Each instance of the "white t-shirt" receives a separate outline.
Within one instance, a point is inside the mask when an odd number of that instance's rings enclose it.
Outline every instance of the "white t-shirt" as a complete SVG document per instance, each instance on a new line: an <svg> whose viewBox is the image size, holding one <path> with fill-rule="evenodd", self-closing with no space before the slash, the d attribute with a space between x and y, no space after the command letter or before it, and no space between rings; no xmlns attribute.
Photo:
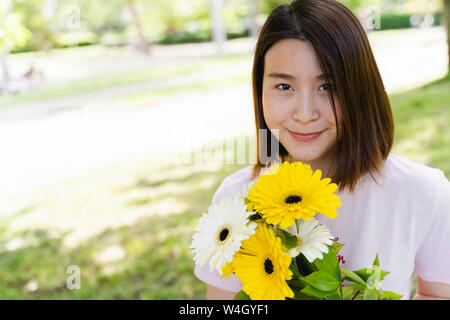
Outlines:
<svg viewBox="0 0 450 320"><path fill-rule="evenodd" d="M381 269L390 272L381 283L381 288L403 295L403 299L409 299L415 270L422 280L450 284L450 184L442 171L401 157L390 153L382 170L385 177L374 175L380 186L374 182L369 173L360 179L353 194L346 191L336 193L340 198L342 204L335 220L316 213L315 218L330 228L332 235L338 238L338 242L345 244L339 253L340 266L351 271L369 267L378 253ZM253 164L237 171L225 178L217 190L212 201L217 204L222 198L233 197L242 192L243 186L250 182ZM242 287L240 280L233 275L227 280L221 279L217 272L210 272L206 264L200 267L196 266L194 272L197 278L208 284L228 291L239 292Z"/></svg>

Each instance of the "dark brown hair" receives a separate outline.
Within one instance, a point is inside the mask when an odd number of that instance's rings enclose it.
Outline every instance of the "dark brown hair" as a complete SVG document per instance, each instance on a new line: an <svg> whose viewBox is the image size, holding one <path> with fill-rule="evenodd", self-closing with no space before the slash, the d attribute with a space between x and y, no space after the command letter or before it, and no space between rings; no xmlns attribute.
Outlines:
<svg viewBox="0 0 450 320"><path fill-rule="evenodd" d="M323 72L327 76L326 81L333 83L336 89L329 94L337 126L337 140L333 162L336 168L334 174L330 177L334 183L338 184L340 192L346 188L353 192L359 179L368 172L375 179L372 173L375 171L379 173L392 147L394 131L393 117L388 97L385 89L365 31L359 20L348 8L335 0L299 0L278 7L272 11L261 30L255 50L252 77L253 95L257 140L257 162L254 166L252 179L256 178L262 168L268 167L270 163L261 163L261 149L271 152L271 139L276 139L269 131L263 115L262 92L265 53L278 41L291 38L309 41L314 48ZM278 158L285 162L288 155L287 151L278 141L279 147ZM341 121L338 122L334 100L336 95L341 107ZM265 129L269 133L264 146L260 144L260 129Z"/></svg>

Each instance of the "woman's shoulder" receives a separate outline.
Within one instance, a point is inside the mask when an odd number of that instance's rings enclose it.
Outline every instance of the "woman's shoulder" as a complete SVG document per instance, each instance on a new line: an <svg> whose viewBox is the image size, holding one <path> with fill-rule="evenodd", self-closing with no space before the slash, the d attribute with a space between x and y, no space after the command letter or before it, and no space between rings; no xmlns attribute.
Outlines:
<svg viewBox="0 0 450 320"><path fill-rule="evenodd" d="M224 178L215 193L212 202L216 203L220 202L223 198L233 197L239 194L243 191L244 186L252 181L253 169L254 165L250 165L240 169L236 171Z"/></svg>
<svg viewBox="0 0 450 320"><path fill-rule="evenodd" d="M444 173L441 169L435 168L419 162L391 153L385 162L384 173L391 181L404 185L421 183L427 185L433 185L444 180L447 180Z"/></svg>
<svg viewBox="0 0 450 320"><path fill-rule="evenodd" d="M415 198L418 202L421 199L436 199L436 197L450 197L450 183L442 170L406 158L395 154L390 154L386 160L382 171L383 175L382 179L383 183L381 187L387 192L391 194L408 194L411 200Z"/></svg>

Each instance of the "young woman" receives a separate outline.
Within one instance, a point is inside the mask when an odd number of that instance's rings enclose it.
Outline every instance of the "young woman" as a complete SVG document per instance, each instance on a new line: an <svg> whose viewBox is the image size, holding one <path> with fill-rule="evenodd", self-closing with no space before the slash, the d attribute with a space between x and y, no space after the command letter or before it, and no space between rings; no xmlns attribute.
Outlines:
<svg viewBox="0 0 450 320"><path fill-rule="evenodd" d="M224 180L214 195L213 203L227 197L232 197L241 192L243 187L275 163L299 161L310 164L314 170L318 169L340 186L337 193L342 203L335 220L317 214L315 218L330 228L332 234L345 244L338 257L342 267L352 270L369 267L378 252L381 269L391 272L382 282L382 288L403 295L403 299L409 299L415 271L418 275L417 299L450 299L450 184L441 170L429 167L390 153L394 135L393 118L388 98L364 29L351 11L337 1L329 0L301 0L278 7L271 13L261 31L255 51L253 74L253 92L258 145L257 163L237 171ZM204 266L195 268L195 275L207 284L207 299L232 299L241 288L240 280L233 276L226 280ZM276 139L279 146L277 161L261 162L261 150L269 150L272 139ZM266 128L270 136L266 145L259 145L259 134Z"/></svg>

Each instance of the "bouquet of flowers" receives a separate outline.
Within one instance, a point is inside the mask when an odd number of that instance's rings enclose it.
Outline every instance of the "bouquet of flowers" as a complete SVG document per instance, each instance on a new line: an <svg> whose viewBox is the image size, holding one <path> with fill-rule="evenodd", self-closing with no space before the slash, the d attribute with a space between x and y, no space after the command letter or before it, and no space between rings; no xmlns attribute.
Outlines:
<svg viewBox="0 0 450 320"><path fill-rule="evenodd" d="M234 198L223 199L220 203L211 205L207 213L203 214L198 223L191 245L195 263L201 265L209 262L210 271L215 270L227 280L232 273L242 282L242 290L234 299L271 300L293 299L298 300L321 299L344 300L362 299L367 300L397 300L402 297L392 292L381 290L380 283L389 272L381 270L377 254L371 267L354 271L340 268L337 254L344 245L335 241L327 226L321 224L313 217L318 213L334 219L337 215L337 208L342 204L335 193L337 185L331 182L330 178L321 179L321 170L313 171L309 165L298 162L291 163L287 162L272 167L244 188L243 192Z"/></svg>

